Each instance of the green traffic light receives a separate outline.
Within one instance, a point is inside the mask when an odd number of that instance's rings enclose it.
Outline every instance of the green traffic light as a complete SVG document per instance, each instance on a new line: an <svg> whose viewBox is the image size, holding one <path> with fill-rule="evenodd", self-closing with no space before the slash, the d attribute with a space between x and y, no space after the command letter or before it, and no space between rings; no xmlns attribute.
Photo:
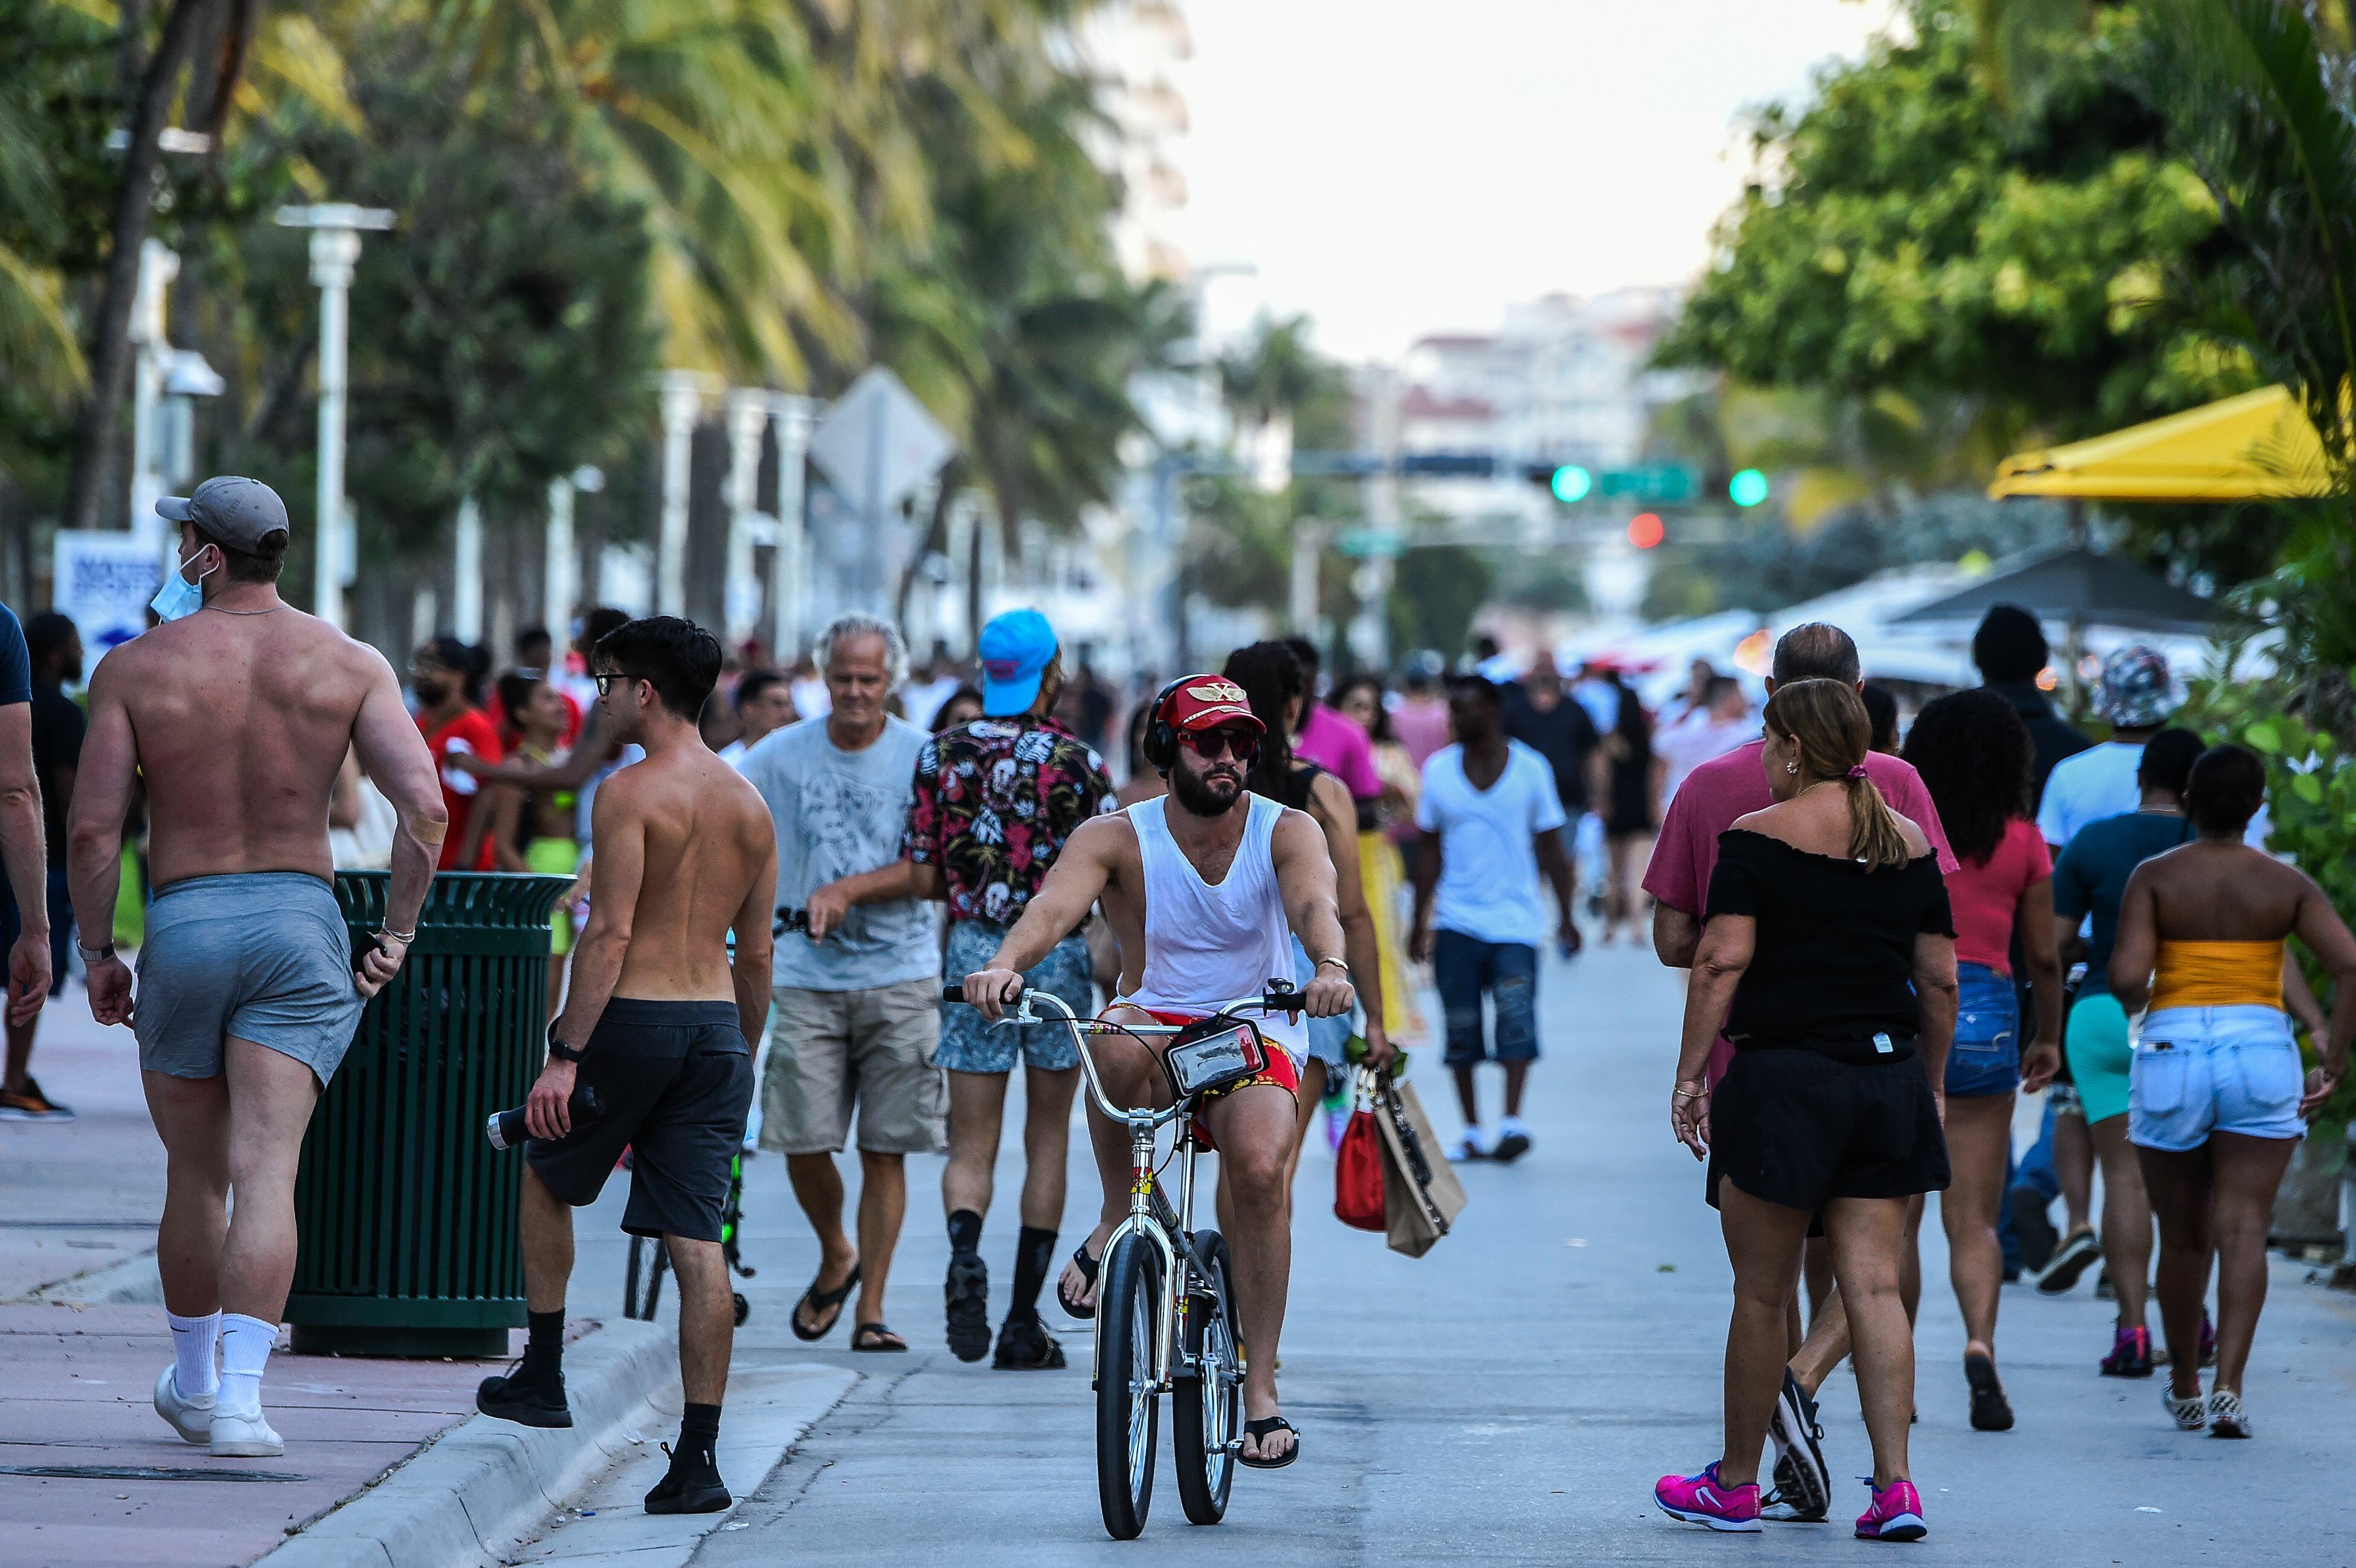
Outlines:
<svg viewBox="0 0 2356 1568"><path fill-rule="evenodd" d="M1767 476L1757 468L1748 468L1733 475L1729 482L1728 493L1733 503L1739 507L1747 508L1758 506L1768 498L1770 487Z"/></svg>
<svg viewBox="0 0 2356 1568"><path fill-rule="evenodd" d="M1556 497L1566 504L1578 502L1590 492L1593 483L1591 474L1582 466L1566 465L1558 468L1553 474L1549 487Z"/></svg>

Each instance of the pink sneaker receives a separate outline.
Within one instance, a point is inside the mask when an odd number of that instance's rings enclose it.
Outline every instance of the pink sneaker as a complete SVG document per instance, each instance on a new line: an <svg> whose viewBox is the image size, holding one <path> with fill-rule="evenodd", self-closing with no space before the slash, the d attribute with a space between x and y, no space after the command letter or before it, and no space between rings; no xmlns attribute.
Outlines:
<svg viewBox="0 0 2356 1568"><path fill-rule="evenodd" d="M1716 1461L1694 1477L1664 1476L1655 1487L1655 1500L1665 1514L1681 1521L1697 1523L1719 1531L1754 1532L1761 1531L1761 1489L1755 1483L1729 1488L1719 1483Z"/></svg>
<svg viewBox="0 0 2356 1568"><path fill-rule="evenodd" d="M1860 1539L1898 1541L1920 1541L1927 1532L1919 1498L1910 1480L1899 1479L1885 1488L1874 1488L1869 1478L1867 1483L1873 1496L1869 1509L1857 1520L1855 1533Z"/></svg>

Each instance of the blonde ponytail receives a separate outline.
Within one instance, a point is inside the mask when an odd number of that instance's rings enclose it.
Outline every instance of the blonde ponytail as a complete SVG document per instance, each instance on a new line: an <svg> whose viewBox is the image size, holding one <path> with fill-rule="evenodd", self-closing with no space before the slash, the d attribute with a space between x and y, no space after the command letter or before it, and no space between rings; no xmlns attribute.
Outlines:
<svg viewBox="0 0 2356 1568"><path fill-rule="evenodd" d="M1807 784L1841 780L1852 825L1848 854L1874 871L1909 859L1904 835L1898 819L1863 766L1872 731L1869 718L1854 687L1839 681L1816 677L1779 686L1767 703L1764 719L1770 730L1796 742L1800 768Z"/></svg>

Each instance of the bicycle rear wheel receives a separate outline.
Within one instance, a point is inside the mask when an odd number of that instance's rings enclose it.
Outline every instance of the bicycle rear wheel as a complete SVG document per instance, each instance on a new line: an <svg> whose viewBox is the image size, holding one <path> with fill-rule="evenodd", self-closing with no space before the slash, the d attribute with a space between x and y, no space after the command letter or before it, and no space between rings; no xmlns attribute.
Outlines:
<svg viewBox="0 0 2356 1568"><path fill-rule="evenodd" d="M669 1272L669 1261L667 1245L661 1239L632 1235L626 1272L626 1317L643 1321L653 1321L659 1306L665 1275Z"/></svg>
<svg viewBox="0 0 2356 1568"><path fill-rule="evenodd" d="M1130 1540L1141 1533L1150 1508L1158 1435L1159 1404L1154 1361L1160 1296L1158 1255L1146 1237L1133 1233L1121 1238L1104 1261L1098 1303L1097 1421L1096 1437L1100 1505L1105 1527L1115 1540Z"/></svg>
<svg viewBox="0 0 2356 1568"><path fill-rule="evenodd" d="M1191 1365L1174 1384L1173 1409L1175 1472L1183 1507L1188 1520L1198 1526L1220 1523L1229 1499L1236 1464L1233 1443L1241 1426L1241 1377L1227 1252L1222 1236L1214 1229L1196 1232L1193 1244L1205 1267L1186 1320Z"/></svg>

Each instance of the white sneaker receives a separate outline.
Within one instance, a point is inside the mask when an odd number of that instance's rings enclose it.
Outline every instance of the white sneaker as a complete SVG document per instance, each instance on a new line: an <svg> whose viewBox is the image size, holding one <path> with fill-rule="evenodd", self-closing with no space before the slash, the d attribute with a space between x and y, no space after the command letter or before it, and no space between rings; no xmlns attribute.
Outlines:
<svg viewBox="0 0 2356 1568"><path fill-rule="evenodd" d="M158 1376L154 1392L154 1408L176 1431L186 1443L202 1446L209 1442L209 1430L215 1407L215 1396L209 1394L193 1398L181 1395L176 1386L176 1365L168 1363Z"/></svg>
<svg viewBox="0 0 2356 1568"><path fill-rule="evenodd" d="M271 1427L258 1404L250 1413L214 1409L209 1428L209 1447L213 1456L271 1457L284 1456L284 1439Z"/></svg>
<svg viewBox="0 0 2356 1568"><path fill-rule="evenodd" d="M1445 1147L1445 1157L1451 1162L1462 1162L1488 1158L1490 1151L1477 1126L1467 1129L1459 1138Z"/></svg>

